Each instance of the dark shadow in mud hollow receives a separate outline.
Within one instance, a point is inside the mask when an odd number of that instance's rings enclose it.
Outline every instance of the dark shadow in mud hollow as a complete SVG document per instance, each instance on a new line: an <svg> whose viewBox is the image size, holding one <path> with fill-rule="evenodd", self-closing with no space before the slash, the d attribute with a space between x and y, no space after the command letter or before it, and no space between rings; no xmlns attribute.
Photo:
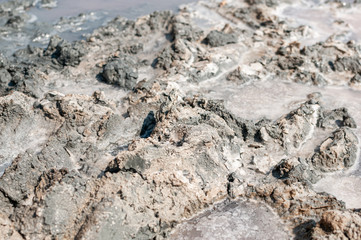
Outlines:
<svg viewBox="0 0 361 240"><path fill-rule="evenodd" d="M316 222L314 220L311 220L304 222L297 226L293 229L293 232L295 235L294 239L296 240L300 240L311 239L312 235L312 232L315 226L316 226Z"/></svg>
<svg viewBox="0 0 361 240"><path fill-rule="evenodd" d="M145 119L144 119L142 127L140 134L140 137L143 138L148 138L150 136L154 129L156 125L156 120L154 116L154 112L152 111L150 111Z"/></svg>
<svg viewBox="0 0 361 240"><path fill-rule="evenodd" d="M103 72L96 74L95 79L99 82L109 85L110 85L115 88L117 89L121 89L123 88L119 86L119 85L107 82L107 81L104 77L102 73Z"/></svg>

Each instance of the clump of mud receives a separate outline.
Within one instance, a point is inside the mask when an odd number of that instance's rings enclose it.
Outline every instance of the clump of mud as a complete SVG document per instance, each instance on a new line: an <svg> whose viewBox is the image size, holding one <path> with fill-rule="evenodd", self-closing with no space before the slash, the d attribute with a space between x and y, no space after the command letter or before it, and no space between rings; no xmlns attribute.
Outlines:
<svg viewBox="0 0 361 240"><path fill-rule="evenodd" d="M360 101L360 46L357 41L340 41L335 38L309 45L302 41L312 37L313 30L304 26L291 26L276 14L285 3L272 1L230 1L208 1L187 5L178 13L156 12L133 21L117 17L82 40L70 42L54 35L45 48L29 46L13 53L11 57L0 56L0 235L1 239L200 239L208 238L263 239L267 237L305 239L361 239L361 218L359 209L352 208L332 194L315 190L314 185L335 174L359 174L359 144L361 120L357 112ZM15 28L23 23L6 9L19 9L19 3L24 10L32 6L26 0L12 5L1 4L1 16L6 28ZM345 91L354 97L342 106L335 105ZM319 5L342 9L343 3L326 2Z"/></svg>

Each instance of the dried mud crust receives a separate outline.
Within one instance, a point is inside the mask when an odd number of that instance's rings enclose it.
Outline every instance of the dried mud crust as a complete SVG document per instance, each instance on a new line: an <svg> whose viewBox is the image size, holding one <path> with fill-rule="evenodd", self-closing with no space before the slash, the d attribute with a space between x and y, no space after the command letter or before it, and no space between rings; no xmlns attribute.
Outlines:
<svg viewBox="0 0 361 240"><path fill-rule="evenodd" d="M184 220L192 217L218 202L227 199L245 198L266 203L277 212L289 236L298 239L361 239L359 210L346 208L345 204L329 194L315 192L311 186L327 173L351 168L357 159L358 139L355 133L356 123L346 108L330 109L318 93L313 93L293 110L275 120L266 119L248 120L235 115L225 108L223 101L204 97L195 90L184 90L210 78L242 84L260 81L277 81L281 76L288 80L308 84L348 84L357 90L360 47L352 42L346 44L331 40L303 48L293 39L304 35L303 28L292 28L270 13L277 3L273 1L229 1L220 3L211 1L198 4L177 14L157 12L134 21L116 18L84 40L70 43L54 35L45 49L30 47L15 52L12 58L0 57L0 168L5 171L0 178L0 239L169 239L171 231ZM221 24L197 25L196 17L203 14L221 19ZM317 135L320 130L328 136L320 142ZM314 143L311 151L303 147L309 142ZM76 93L84 89L91 89L91 94Z"/></svg>

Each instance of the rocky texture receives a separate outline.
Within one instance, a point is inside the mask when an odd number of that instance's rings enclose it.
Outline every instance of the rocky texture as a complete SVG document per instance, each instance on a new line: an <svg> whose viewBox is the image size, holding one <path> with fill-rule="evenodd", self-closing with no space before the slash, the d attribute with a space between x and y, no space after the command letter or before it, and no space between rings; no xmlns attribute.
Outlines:
<svg viewBox="0 0 361 240"><path fill-rule="evenodd" d="M114 59L110 60L107 64L104 65L102 73L101 72L102 76L107 83L116 85L120 87L128 89L132 89L135 85L137 81L138 77L138 73L137 64L135 60L131 57L126 55L119 58Z"/></svg>
<svg viewBox="0 0 361 240"><path fill-rule="evenodd" d="M160 68L162 68L166 70L171 68L177 66L179 62L186 62L190 61L193 56L188 47L187 46L187 42L186 42L182 40L175 40L175 42L170 46L162 51L155 61L155 67Z"/></svg>
<svg viewBox="0 0 361 240"><path fill-rule="evenodd" d="M350 168L354 163L357 157L357 150L358 140L356 136L352 132L347 129L341 129L336 131L335 131L331 137L322 142L317 153L314 154L311 159L312 164L315 168L325 172L334 171Z"/></svg>
<svg viewBox="0 0 361 240"><path fill-rule="evenodd" d="M0 179L0 239L159 239L170 238L173 230L185 219L191 218L219 202L227 200L225 206L233 206L230 201L246 199L270 206L286 229L281 235L302 239L317 239L359 238L360 217L357 210L346 209L344 202L329 194L316 192L312 186L329 172L347 170L355 164L358 154L357 122L346 108L329 106L320 93L312 93L290 106L274 120L261 117L251 120L235 114L222 100L210 97L202 86L219 83L229 87L250 85L265 81L273 84L280 80L315 85L348 85L357 91L359 50L355 43L342 43L330 40L302 48L296 40L306 35L304 27L292 28L270 13L277 3L273 1L219 2L198 3L177 14L166 12L156 12L133 21L121 18L116 18L95 31L84 40L71 43L56 36L52 37L45 49L29 47L16 51L11 58L0 56L0 172L4 172ZM197 24L199 15L206 19L218 19L216 24L211 21Z"/></svg>
<svg viewBox="0 0 361 240"><path fill-rule="evenodd" d="M228 74L226 78L226 79L230 81L234 81L238 83L239 84L243 84L249 82L250 82L253 80L257 80L259 77L255 75L249 75L241 71L243 70L239 67L233 71Z"/></svg>
<svg viewBox="0 0 361 240"><path fill-rule="evenodd" d="M57 36L53 36L50 40L49 44L47 48L44 52L44 55L51 55L51 58L54 58L60 64L64 66L75 66L80 64L81 58L81 57L85 55L86 49L81 45L84 45L80 42L70 43L68 41L64 40Z"/></svg>
<svg viewBox="0 0 361 240"><path fill-rule="evenodd" d="M360 228L361 226L361 220L360 213L356 211L354 212L350 211L346 212L336 211L328 211L323 213L321 219L319 223L316 227L313 234L313 239L359 239L361 236Z"/></svg>
<svg viewBox="0 0 361 240"><path fill-rule="evenodd" d="M229 44L238 42L237 41L237 37L233 34L225 33L215 30L213 30L208 34L204 40L204 42L212 47L216 47L223 46Z"/></svg>
<svg viewBox="0 0 361 240"><path fill-rule="evenodd" d="M346 108L338 108L340 109L335 109L331 111L323 111L321 117L321 118L318 123L318 126L325 128L338 126L341 127L346 126L344 127L356 128L357 126L353 118L351 117Z"/></svg>

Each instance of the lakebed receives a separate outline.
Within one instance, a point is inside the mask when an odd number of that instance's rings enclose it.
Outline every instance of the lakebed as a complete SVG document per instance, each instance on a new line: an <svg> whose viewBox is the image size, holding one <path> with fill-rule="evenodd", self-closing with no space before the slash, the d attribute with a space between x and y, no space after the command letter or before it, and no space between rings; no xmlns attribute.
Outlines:
<svg viewBox="0 0 361 240"><path fill-rule="evenodd" d="M315 1L229 0L225 1L201 1L183 5L178 12L160 11L136 19L134 15L115 17L89 3L87 10L98 10L71 17L44 21L59 3L55 1L9 1L1 5L2 54L0 61L0 128L0 202L1 238L8 239L247 239L360 239L361 225L359 192L361 175L360 159L361 91L360 31L357 27L358 12L361 7L358 2L336 1Z"/></svg>

